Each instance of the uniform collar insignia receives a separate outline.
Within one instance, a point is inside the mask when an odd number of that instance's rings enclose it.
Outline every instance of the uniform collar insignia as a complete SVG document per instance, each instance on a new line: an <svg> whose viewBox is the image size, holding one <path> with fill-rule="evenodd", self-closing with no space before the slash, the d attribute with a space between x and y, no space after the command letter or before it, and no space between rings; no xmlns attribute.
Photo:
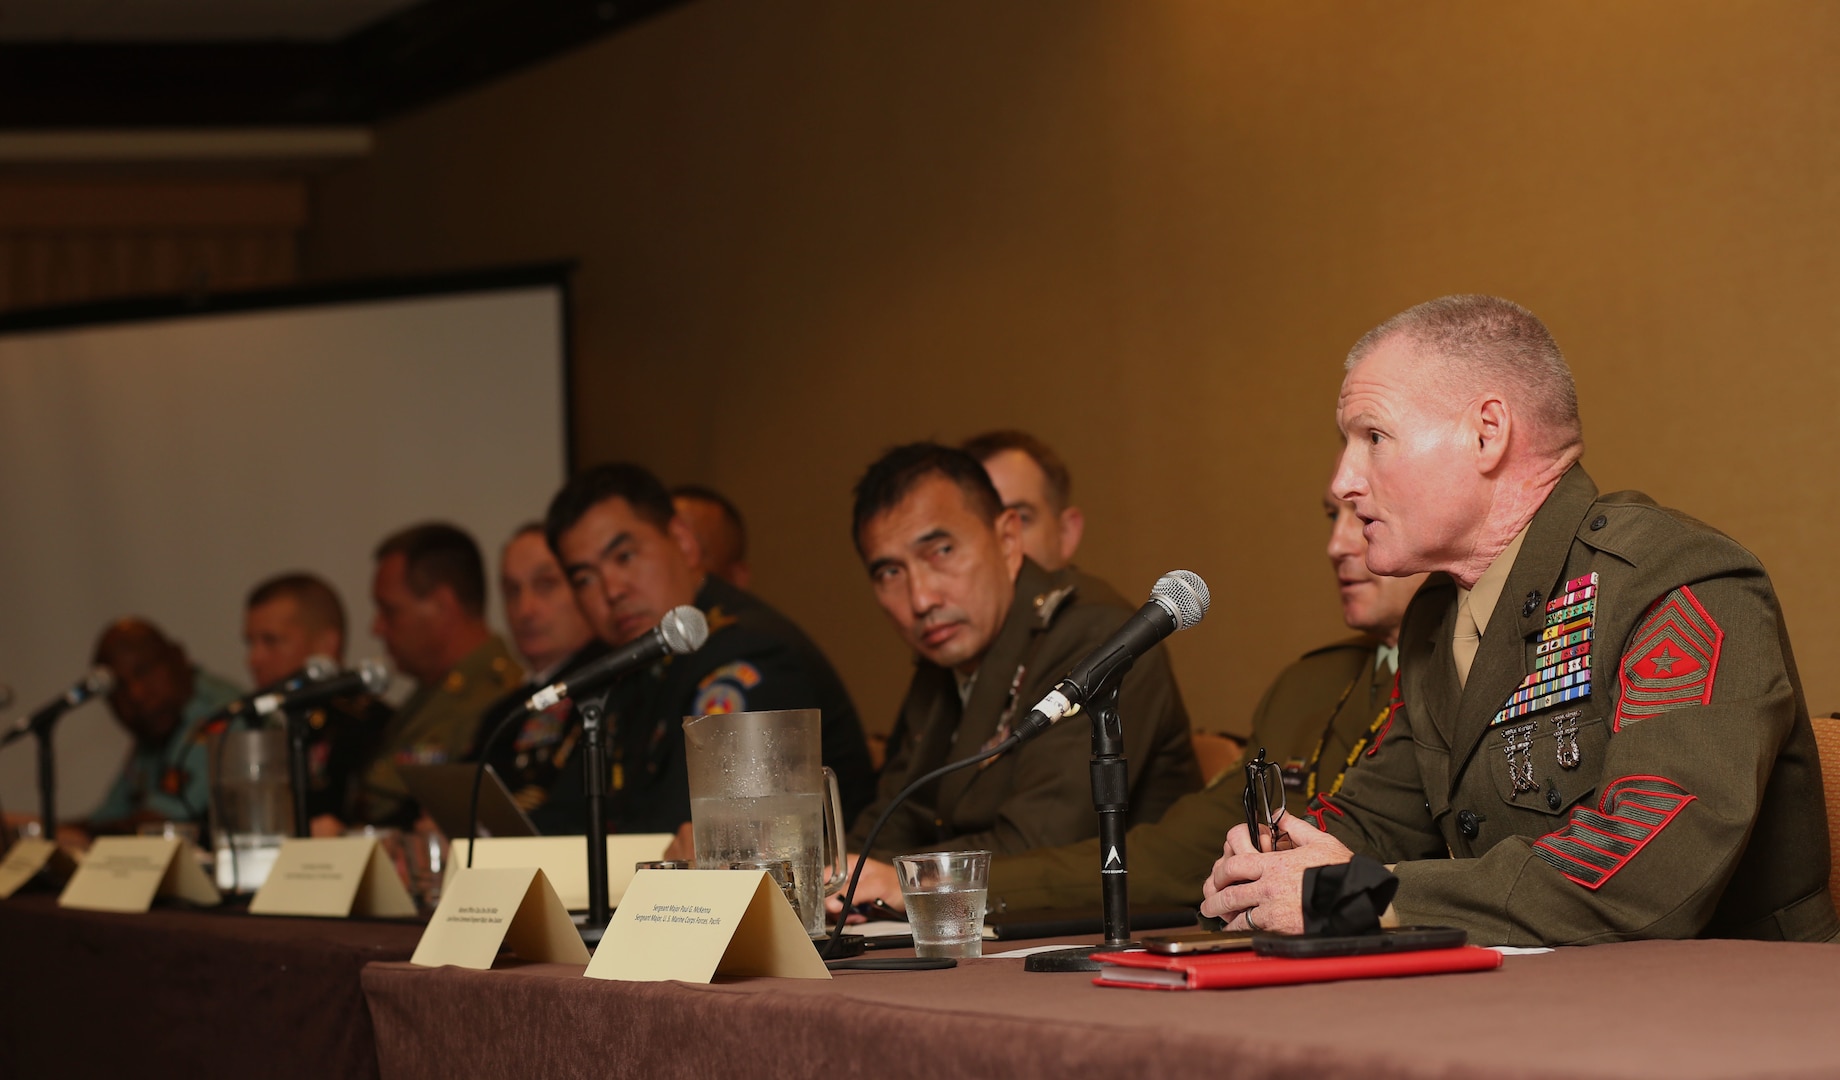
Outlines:
<svg viewBox="0 0 1840 1080"><path fill-rule="evenodd" d="M1068 584L1036 596L1034 602L1039 629L1045 629L1049 627L1058 611L1077 589L1074 585Z"/></svg>

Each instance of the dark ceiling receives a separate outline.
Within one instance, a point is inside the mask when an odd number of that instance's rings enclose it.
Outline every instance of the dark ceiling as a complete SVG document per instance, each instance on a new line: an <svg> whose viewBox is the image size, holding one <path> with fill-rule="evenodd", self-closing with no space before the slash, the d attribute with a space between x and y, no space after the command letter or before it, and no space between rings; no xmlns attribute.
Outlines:
<svg viewBox="0 0 1840 1080"><path fill-rule="evenodd" d="M111 34L107 8L56 36L8 33L7 7L0 2L0 129L36 129L294 126L368 123L475 86L641 21L688 0L426 0L409 6L378 3L382 16L330 38L267 27L264 39L224 38L243 26L190 11L178 31L123 18L119 36Z"/></svg>

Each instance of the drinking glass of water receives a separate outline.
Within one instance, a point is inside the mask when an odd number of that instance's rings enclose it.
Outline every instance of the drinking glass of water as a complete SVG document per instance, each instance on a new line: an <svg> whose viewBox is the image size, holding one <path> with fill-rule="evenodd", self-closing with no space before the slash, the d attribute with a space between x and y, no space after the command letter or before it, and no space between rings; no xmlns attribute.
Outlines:
<svg viewBox="0 0 1840 1080"><path fill-rule="evenodd" d="M985 918L990 850L951 852L930 852L899 856L894 859L913 935L917 957L973 958L981 956L983 923Z"/></svg>

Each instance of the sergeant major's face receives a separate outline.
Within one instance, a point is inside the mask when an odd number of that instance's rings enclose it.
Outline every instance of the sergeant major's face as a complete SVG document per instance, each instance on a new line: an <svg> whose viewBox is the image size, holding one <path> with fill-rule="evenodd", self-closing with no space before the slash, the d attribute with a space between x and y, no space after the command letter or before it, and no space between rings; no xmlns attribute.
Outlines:
<svg viewBox="0 0 1840 1080"><path fill-rule="evenodd" d="M908 645L929 662L967 674L974 670L1007 617L1023 555L1018 518L1013 510L1004 510L993 524L982 519L957 483L944 476L932 475L920 479L897 505L865 523L858 541L878 601Z"/></svg>
<svg viewBox="0 0 1840 1080"><path fill-rule="evenodd" d="M1435 378L1436 365L1414 364L1413 343L1398 336L1383 341L1348 373L1342 385L1336 420L1346 442L1330 490L1335 497L1351 503L1363 525L1368 567L1379 575L1399 576L1453 567L1469 557L1475 544L1475 530L1486 514L1489 489L1478 469L1475 435L1462 410Z"/></svg>
<svg viewBox="0 0 1840 1080"><path fill-rule="evenodd" d="M582 611L599 638L613 646L625 645L654 627L671 608L692 603L702 578L694 567L698 548L686 525L675 515L663 530L636 513L625 499L615 496L594 504L559 539L563 567Z"/></svg>
<svg viewBox="0 0 1840 1080"><path fill-rule="evenodd" d="M1399 629L1411 600L1428 575L1417 574L1406 577L1385 577L1374 574L1367 565L1368 546L1362 534L1363 524L1352 504L1335 498L1333 493L1325 495L1323 504L1331 526L1327 552L1337 577L1344 622L1352 629L1378 637L1390 644L1396 643Z"/></svg>

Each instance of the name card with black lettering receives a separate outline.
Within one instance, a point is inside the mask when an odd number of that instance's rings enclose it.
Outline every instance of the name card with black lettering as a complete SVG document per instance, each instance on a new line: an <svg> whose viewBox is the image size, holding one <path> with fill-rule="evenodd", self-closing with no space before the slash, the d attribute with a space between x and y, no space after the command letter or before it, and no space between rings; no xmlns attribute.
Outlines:
<svg viewBox="0 0 1840 1080"><path fill-rule="evenodd" d="M471 868L541 867L565 907L576 912L589 908L585 836L560 836L530 837L481 837L477 842ZM609 903L618 906L638 862L659 860L673 838L671 834L619 834L606 837ZM449 875L467 865L467 841L463 838L452 840Z"/></svg>
<svg viewBox="0 0 1840 1080"><path fill-rule="evenodd" d="M461 870L448 882L440 902L410 961L423 966L449 965L487 970L503 945L522 959L543 962L586 964L590 958L586 946L543 871L534 867Z"/></svg>
<svg viewBox="0 0 1840 1080"><path fill-rule="evenodd" d="M4 860L0 860L0 899L9 898L42 870L48 870L53 874L66 879L75 868L75 860L53 841L36 837L21 837L7 850Z"/></svg>
<svg viewBox="0 0 1840 1080"><path fill-rule="evenodd" d="M333 838L297 838L285 840L267 878L248 906L251 914L334 917L414 917L417 908L387 854L374 836Z"/></svg>
<svg viewBox="0 0 1840 1080"><path fill-rule="evenodd" d="M639 870L611 920L586 972L589 977L613 980L709 982L717 975L827 979L831 977L799 918L781 888L766 872L755 870Z"/></svg>
<svg viewBox="0 0 1840 1080"><path fill-rule="evenodd" d="M59 907L130 913L146 913L156 895L176 897L201 906L215 906L222 898L200 865L195 847L177 837L103 837L97 838L60 895Z"/></svg>

